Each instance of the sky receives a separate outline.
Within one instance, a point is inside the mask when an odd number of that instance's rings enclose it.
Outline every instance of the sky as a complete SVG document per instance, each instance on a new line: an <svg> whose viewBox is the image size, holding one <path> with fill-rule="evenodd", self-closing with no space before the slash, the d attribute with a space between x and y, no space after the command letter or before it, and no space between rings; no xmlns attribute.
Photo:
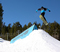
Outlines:
<svg viewBox="0 0 60 52"><path fill-rule="evenodd" d="M42 25L43 22L42 21L39 17L39 16L41 13L39 10L36 14L36 10L40 8L42 6L49 9L51 12L47 11L46 10L45 17L48 23L51 22L49 23L53 23L55 21L60 24L60 0L0 0L0 4L1 2L3 7L4 12L2 13L4 13L3 16L3 24L5 21L5 25L8 26L8 24L14 25L13 24L13 23L20 22L20 23L23 27L26 23L27 26L30 21L33 25L34 22L40 23Z"/></svg>

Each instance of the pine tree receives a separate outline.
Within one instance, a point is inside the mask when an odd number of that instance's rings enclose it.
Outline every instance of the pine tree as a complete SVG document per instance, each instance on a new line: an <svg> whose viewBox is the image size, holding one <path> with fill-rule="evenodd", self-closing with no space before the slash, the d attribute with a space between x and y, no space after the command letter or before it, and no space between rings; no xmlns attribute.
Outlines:
<svg viewBox="0 0 60 52"><path fill-rule="evenodd" d="M27 25L25 24L23 28L23 31L27 29Z"/></svg>
<svg viewBox="0 0 60 52"><path fill-rule="evenodd" d="M6 27L4 22L1 32L2 30L2 34L3 36L6 32Z"/></svg>
<svg viewBox="0 0 60 52"><path fill-rule="evenodd" d="M2 25L2 21L3 17L2 19L3 13L3 11L1 3L0 4L0 35L1 33Z"/></svg>
<svg viewBox="0 0 60 52"><path fill-rule="evenodd" d="M27 28L28 28L32 25L31 22L29 22Z"/></svg>
<svg viewBox="0 0 60 52"><path fill-rule="evenodd" d="M11 24L8 24L8 28L6 29L8 29L8 33L10 33L11 29Z"/></svg>
<svg viewBox="0 0 60 52"><path fill-rule="evenodd" d="M21 33L22 31L22 25L18 22L14 23L16 24L17 30L17 31Z"/></svg>
<svg viewBox="0 0 60 52"><path fill-rule="evenodd" d="M37 28L40 29L41 28L41 24L39 24L41 23L37 24Z"/></svg>

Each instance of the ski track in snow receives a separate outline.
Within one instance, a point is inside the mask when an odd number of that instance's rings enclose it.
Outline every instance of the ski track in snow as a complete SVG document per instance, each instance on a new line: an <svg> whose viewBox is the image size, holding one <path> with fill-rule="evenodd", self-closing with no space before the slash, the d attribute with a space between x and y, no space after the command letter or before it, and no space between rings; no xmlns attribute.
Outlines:
<svg viewBox="0 0 60 52"><path fill-rule="evenodd" d="M60 52L60 41L59 41L56 39L50 36L48 33L41 29L37 29L39 30L35 30L30 33L29 36L25 37L27 38L17 40L15 43L11 44L10 45L10 41L2 40L4 39L0 38L0 52Z"/></svg>

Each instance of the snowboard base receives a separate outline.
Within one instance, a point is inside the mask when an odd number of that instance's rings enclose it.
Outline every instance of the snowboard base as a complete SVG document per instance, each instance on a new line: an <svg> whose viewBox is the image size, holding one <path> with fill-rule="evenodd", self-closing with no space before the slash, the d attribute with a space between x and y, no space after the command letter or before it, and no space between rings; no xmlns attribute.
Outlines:
<svg viewBox="0 0 60 52"><path fill-rule="evenodd" d="M48 25L47 20L46 22L42 15L39 16L41 20L42 20L45 25Z"/></svg>

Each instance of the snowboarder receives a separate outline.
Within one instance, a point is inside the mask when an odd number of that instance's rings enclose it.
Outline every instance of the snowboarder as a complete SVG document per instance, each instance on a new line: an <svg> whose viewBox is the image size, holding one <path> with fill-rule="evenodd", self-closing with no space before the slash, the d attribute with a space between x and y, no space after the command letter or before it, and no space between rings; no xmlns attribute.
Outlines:
<svg viewBox="0 0 60 52"><path fill-rule="evenodd" d="M46 22L46 18L44 17L46 9L47 10L50 12L50 10L46 8L44 8L43 6L37 10L36 9L36 13L39 9L41 12L41 14L45 20Z"/></svg>

